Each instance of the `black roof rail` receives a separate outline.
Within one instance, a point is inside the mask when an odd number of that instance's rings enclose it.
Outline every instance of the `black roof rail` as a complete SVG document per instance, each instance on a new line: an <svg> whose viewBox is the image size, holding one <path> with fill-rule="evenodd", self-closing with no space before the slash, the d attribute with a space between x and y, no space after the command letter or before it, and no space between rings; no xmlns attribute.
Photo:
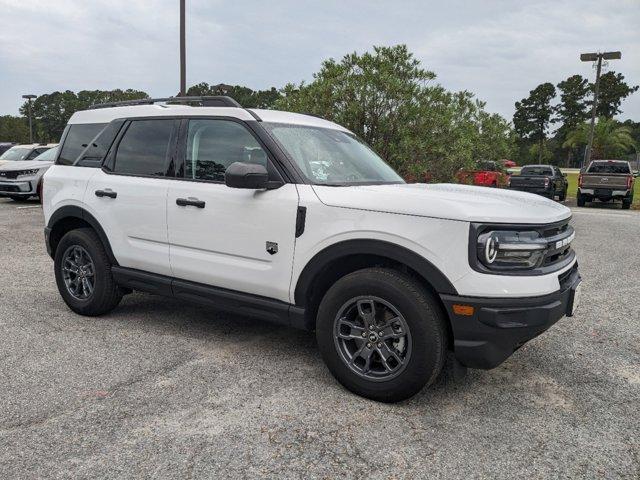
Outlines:
<svg viewBox="0 0 640 480"><path fill-rule="evenodd" d="M244 108L235 100L228 96L188 96L186 97L149 98L105 103L91 105L88 109L94 109L115 107L124 106L149 105L157 103L182 104L198 103L204 107L225 107Z"/></svg>

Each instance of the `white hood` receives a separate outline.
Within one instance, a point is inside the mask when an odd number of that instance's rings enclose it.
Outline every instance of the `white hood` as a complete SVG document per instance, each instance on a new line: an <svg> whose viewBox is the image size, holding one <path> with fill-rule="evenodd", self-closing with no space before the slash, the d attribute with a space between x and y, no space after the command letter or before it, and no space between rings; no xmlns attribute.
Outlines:
<svg viewBox="0 0 640 480"><path fill-rule="evenodd" d="M534 194L494 188L452 184L398 184L396 185L383 185L348 187L313 186L315 192L323 203L330 206L456 220L472 222L538 224L552 223L571 217L570 209L561 204Z"/></svg>
<svg viewBox="0 0 640 480"><path fill-rule="evenodd" d="M40 168L49 167L54 163L51 161L38 161L30 160L28 161L7 161L0 165L0 171L13 171L26 170Z"/></svg>

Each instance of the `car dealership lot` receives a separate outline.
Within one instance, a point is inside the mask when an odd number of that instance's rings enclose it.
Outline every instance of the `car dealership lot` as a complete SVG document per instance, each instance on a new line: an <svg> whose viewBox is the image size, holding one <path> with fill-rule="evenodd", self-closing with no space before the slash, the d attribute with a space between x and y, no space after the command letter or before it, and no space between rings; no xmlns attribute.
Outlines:
<svg viewBox="0 0 640 480"><path fill-rule="evenodd" d="M612 208L576 208L573 222L577 235L575 243L584 280L581 306L576 317L563 319L547 333L531 341L495 371L471 371L463 381L442 380L411 400L394 406L376 403L348 393L333 379L319 357L314 335L142 293L128 296L113 313L97 319L72 315L60 298L54 283L52 263L44 250L42 212L35 201L24 205L0 198L0 431L0 478L68 477L121 478L152 476L158 478L238 476L348 477L400 478L416 476L510 478L520 476L529 478L570 477L638 478L640 466L640 213Z"/></svg>

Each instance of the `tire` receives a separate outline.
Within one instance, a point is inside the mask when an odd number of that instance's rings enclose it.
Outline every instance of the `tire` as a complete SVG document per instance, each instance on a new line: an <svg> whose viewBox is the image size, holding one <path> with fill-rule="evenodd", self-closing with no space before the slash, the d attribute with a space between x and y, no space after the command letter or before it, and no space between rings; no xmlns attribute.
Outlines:
<svg viewBox="0 0 640 480"><path fill-rule="evenodd" d="M559 201L565 201L567 196L567 188L565 187L562 193L559 197Z"/></svg>
<svg viewBox="0 0 640 480"><path fill-rule="evenodd" d="M57 246L54 262L54 269L57 286L62 297L71 310L79 314L89 316L96 316L104 314L114 309L120 302L124 292L115 284L111 272L111 264L102 243L94 230L87 228L81 228L69 232L64 235ZM68 267L76 268L64 261L68 252L72 252L75 247L81 254L83 263L88 258L92 265L93 275L89 275L87 270L85 278L92 281L92 292L84 298L80 298L72 293L65 280L65 271L63 271L63 262L67 268L67 275L77 279L78 274L68 273ZM80 265L81 261L75 264Z"/></svg>
<svg viewBox="0 0 640 480"><path fill-rule="evenodd" d="M30 197L24 196L10 196L11 199L16 202L23 203L29 200Z"/></svg>
<svg viewBox="0 0 640 480"><path fill-rule="evenodd" d="M316 325L316 335L321 355L332 374L345 387L354 393L380 402L397 402L411 397L436 379L443 368L447 347L447 332L444 314L434 297L419 283L407 275L391 269L377 268L368 268L351 273L340 279L328 290L320 304ZM368 301L374 302L378 326L373 332L366 329L360 311L372 312ZM348 347L354 351L363 350L369 341L371 351L369 363L355 355L349 357ZM376 335L384 331L396 335L405 334L404 340L389 339L380 341L371 339L371 334ZM359 329L349 327L349 340L338 339L338 331L342 336L346 333L342 328L348 319L353 319L352 324L358 323ZM382 313L388 318L400 319L400 330L397 323L383 328ZM394 367L385 369L381 360L383 350L388 358L384 365ZM370 364L369 374L364 373L367 365ZM367 335L365 340L359 338L363 333ZM353 301L357 306L349 308ZM403 359L401 364L395 359Z"/></svg>
<svg viewBox="0 0 640 480"><path fill-rule="evenodd" d="M585 199L583 195L578 191L577 196L577 206L582 207L586 206L585 205Z"/></svg>
<svg viewBox="0 0 640 480"><path fill-rule="evenodd" d="M626 199L622 201L622 209L630 209L632 201L633 200L626 200Z"/></svg>

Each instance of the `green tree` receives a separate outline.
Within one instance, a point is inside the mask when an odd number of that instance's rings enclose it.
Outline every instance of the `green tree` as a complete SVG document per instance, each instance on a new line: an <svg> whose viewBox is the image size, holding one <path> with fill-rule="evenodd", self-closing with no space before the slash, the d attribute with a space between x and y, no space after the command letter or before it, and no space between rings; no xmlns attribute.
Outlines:
<svg viewBox="0 0 640 480"><path fill-rule="evenodd" d="M618 158L622 156L635 146L630 127L621 125L619 122L609 118L601 117L595 124L592 148L592 159L597 159ZM588 142L590 127L590 123L583 123L568 134L564 146L573 148L586 145Z"/></svg>
<svg viewBox="0 0 640 480"><path fill-rule="evenodd" d="M554 85L550 83L545 83L538 86L530 92L529 96L515 103L515 112L513 120L515 130L520 136L520 137L529 141L538 143L538 159L540 163L543 159L544 143L547 137L547 132L551 124L556 121L553 117L555 110L551 103L556 95L556 91Z"/></svg>
<svg viewBox="0 0 640 480"><path fill-rule="evenodd" d="M53 92L49 94L43 94L34 100L32 106L32 113L34 121L34 136L37 141L44 142L53 142L58 141L71 115L77 111L87 109L93 104L147 98L149 96L144 92L130 89L124 90L117 89L109 91L94 90L90 91L85 90L75 93L69 90L62 92ZM20 113L26 116L28 112L28 104L25 102L20 109Z"/></svg>
<svg viewBox="0 0 640 480"><path fill-rule="evenodd" d="M3 142L26 143L29 141L29 131L28 122L24 117L20 117L8 115L0 116L0 141Z"/></svg>
<svg viewBox="0 0 640 480"><path fill-rule="evenodd" d="M227 95L233 98L246 108L262 108L266 109L273 108L274 104L281 96L279 92L275 87L265 90L259 90L255 91L247 87L237 85L235 86L222 84L216 85L209 85L206 81L192 86L187 91L187 96Z"/></svg>
<svg viewBox="0 0 640 480"><path fill-rule="evenodd" d="M597 108L596 111L598 117L612 118L621 112L620 108L621 102L640 88L639 86L629 86L624 80L624 75L611 71L600 76L600 88ZM591 84L591 89L594 90L595 86Z"/></svg>
<svg viewBox="0 0 640 480"><path fill-rule="evenodd" d="M489 148L489 139L501 129L495 125L496 117L488 119L481 115L484 106L469 92L448 92L438 84L431 84L436 74L423 68L404 45L389 47L374 47L372 52L347 54L339 61L331 59L325 61L310 83L287 84L282 91L283 97L276 102L276 109L315 114L343 125L358 135L406 178L452 180L458 168L470 166L476 155L494 156L499 154Z"/></svg>
<svg viewBox="0 0 640 480"><path fill-rule="evenodd" d="M560 129L563 135L574 129L589 118L589 101L588 96L590 92L589 81L580 75L572 75L557 85L560 95L560 103L557 108L558 120L561 124Z"/></svg>

